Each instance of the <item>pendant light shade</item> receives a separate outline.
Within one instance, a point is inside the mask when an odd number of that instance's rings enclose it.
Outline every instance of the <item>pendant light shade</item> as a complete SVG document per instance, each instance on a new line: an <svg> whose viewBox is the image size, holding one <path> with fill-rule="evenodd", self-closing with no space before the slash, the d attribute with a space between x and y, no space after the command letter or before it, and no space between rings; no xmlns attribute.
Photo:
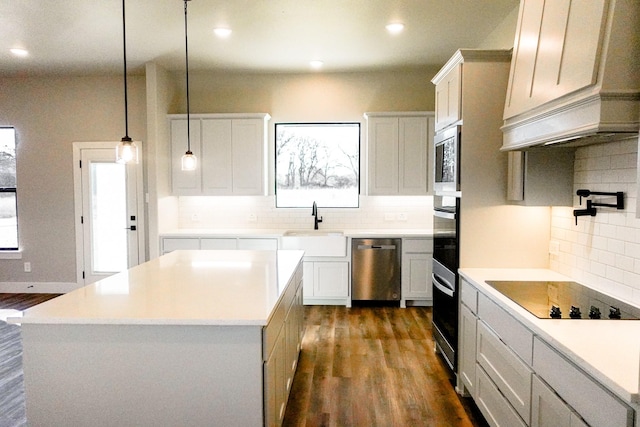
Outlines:
<svg viewBox="0 0 640 427"><path fill-rule="evenodd" d="M125 7L125 0L123 0L122 3L123 31L123 46L124 58L123 65L124 95L125 117L125 135L116 147L116 163L138 163L138 148L136 145L128 135L128 107L127 84L127 73L126 50L126 30Z"/></svg>
<svg viewBox="0 0 640 427"><path fill-rule="evenodd" d="M197 158L191 150L190 141L190 110L189 87L189 73L188 50L188 37L187 16L188 0L184 0L184 12L185 34L185 58L186 80L186 92L187 114L187 150L181 159L181 167L183 171L194 171L197 167Z"/></svg>

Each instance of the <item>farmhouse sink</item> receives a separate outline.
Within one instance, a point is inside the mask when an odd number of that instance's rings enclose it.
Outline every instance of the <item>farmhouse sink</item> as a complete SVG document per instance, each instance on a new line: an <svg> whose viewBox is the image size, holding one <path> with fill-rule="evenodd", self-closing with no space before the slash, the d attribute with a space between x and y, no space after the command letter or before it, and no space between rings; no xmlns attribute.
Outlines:
<svg viewBox="0 0 640 427"><path fill-rule="evenodd" d="M347 248L347 240L342 231L328 230L291 230L284 233L281 239L281 245L282 249L305 250L305 257L342 257L346 256Z"/></svg>

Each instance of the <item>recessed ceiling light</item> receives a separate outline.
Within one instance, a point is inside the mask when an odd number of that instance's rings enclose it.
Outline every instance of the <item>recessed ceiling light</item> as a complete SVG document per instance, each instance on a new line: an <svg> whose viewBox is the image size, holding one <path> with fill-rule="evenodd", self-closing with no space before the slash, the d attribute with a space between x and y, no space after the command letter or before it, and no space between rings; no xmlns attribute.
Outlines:
<svg viewBox="0 0 640 427"><path fill-rule="evenodd" d="M232 30L227 28L215 28L213 31L217 36L222 38L226 38L230 36L232 32Z"/></svg>
<svg viewBox="0 0 640 427"><path fill-rule="evenodd" d="M403 31L404 27L404 24L400 23L391 23L387 25L386 24L386 28L389 33L393 34L397 34Z"/></svg>
<svg viewBox="0 0 640 427"><path fill-rule="evenodd" d="M23 57L28 56L28 52L26 49L16 48L11 48L10 51L16 56L18 56Z"/></svg>
<svg viewBox="0 0 640 427"><path fill-rule="evenodd" d="M317 60L314 60L310 61L310 66L315 69L320 69L323 65L323 61Z"/></svg>

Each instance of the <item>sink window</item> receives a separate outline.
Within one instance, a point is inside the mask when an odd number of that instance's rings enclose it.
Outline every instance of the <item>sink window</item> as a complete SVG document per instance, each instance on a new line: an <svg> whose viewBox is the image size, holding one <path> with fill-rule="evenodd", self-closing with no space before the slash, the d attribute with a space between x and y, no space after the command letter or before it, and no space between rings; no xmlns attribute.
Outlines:
<svg viewBox="0 0 640 427"><path fill-rule="evenodd" d="M358 207L360 150L360 123L276 123L275 128L275 136L276 156L275 161L276 183L276 207L310 208L314 201L321 207Z"/></svg>

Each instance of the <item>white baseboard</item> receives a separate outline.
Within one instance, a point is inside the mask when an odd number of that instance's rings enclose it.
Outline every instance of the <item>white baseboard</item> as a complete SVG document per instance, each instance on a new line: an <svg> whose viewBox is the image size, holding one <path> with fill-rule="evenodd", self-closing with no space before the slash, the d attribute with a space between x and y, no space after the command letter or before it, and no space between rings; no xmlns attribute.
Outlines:
<svg viewBox="0 0 640 427"><path fill-rule="evenodd" d="M67 293L83 286L76 283L54 282L0 282L0 293Z"/></svg>

